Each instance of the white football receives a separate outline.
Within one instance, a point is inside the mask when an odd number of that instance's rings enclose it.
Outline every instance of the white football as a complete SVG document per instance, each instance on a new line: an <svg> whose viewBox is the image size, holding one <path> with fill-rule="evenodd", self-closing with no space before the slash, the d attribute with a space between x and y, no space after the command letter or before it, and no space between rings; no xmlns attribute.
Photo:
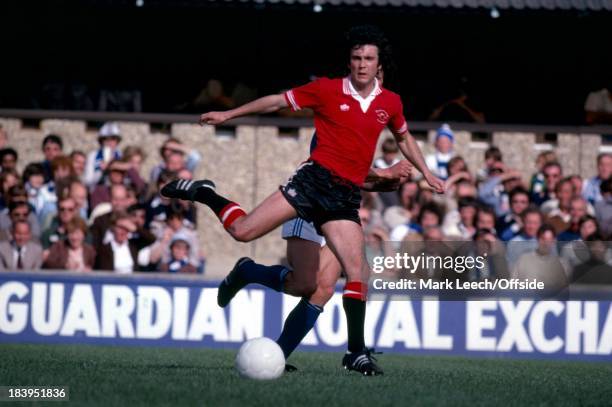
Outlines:
<svg viewBox="0 0 612 407"><path fill-rule="evenodd" d="M236 358L236 367L240 375L251 379L262 380L271 380L279 378L284 373L285 363L284 355L278 344L274 341L265 337L252 339L245 342L240 348Z"/></svg>

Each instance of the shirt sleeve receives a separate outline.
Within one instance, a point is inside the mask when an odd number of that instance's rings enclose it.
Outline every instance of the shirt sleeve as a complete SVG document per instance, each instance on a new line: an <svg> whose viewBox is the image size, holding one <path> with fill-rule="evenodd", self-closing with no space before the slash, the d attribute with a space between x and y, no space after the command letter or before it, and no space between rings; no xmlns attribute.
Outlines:
<svg viewBox="0 0 612 407"><path fill-rule="evenodd" d="M400 99L397 103L397 108L394 115L390 119L388 126L392 133L399 135L405 133L408 129L407 123L405 118L403 114L403 105Z"/></svg>
<svg viewBox="0 0 612 407"><path fill-rule="evenodd" d="M318 79L305 85L287 91L284 95L287 102L293 111L297 111L306 108L314 108L319 105L321 94L321 80Z"/></svg>

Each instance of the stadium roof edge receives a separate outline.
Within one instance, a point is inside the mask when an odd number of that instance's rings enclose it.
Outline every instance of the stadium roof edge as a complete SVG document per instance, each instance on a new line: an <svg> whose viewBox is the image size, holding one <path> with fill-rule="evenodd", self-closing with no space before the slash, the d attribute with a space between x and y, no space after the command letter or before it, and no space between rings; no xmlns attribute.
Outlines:
<svg viewBox="0 0 612 407"><path fill-rule="evenodd" d="M420 7L431 8L435 7L446 8L453 8L457 9L464 8L472 9L481 8L489 9L494 7L502 10L507 9L524 10L559 10L598 11L612 11L612 0L208 0L212 2L222 1L226 3L236 2L243 3L247 3L251 2L260 4L267 3L275 4L302 5L308 5L353 6L357 5L367 7Z"/></svg>

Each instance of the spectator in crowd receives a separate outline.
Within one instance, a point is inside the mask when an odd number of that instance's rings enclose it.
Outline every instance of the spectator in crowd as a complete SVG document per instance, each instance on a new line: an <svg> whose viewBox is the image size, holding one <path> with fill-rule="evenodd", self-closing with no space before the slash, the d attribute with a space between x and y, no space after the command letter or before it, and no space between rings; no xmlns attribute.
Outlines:
<svg viewBox="0 0 612 407"><path fill-rule="evenodd" d="M475 199L471 198L461 198L458 203L458 208L459 209L447 212L443 222L442 231L445 236L458 239L471 240L476 231L475 225L476 215L479 205Z"/></svg>
<svg viewBox="0 0 612 407"><path fill-rule="evenodd" d="M26 190L28 197L28 201L34 209L38 203L40 191L44 185L44 171L42 165L39 163L31 163L26 166L22 175L22 181Z"/></svg>
<svg viewBox="0 0 612 407"><path fill-rule="evenodd" d="M69 184L71 178L75 178L72 165L70 158L66 156L60 155L54 158L51 164L52 174L53 179L45 184L40 190L37 198L37 202L35 208L39 221L41 225L47 225L57 213L57 202L58 196Z"/></svg>
<svg viewBox="0 0 612 407"><path fill-rule="evenodd" d="M68 193L70 197L74 200L76 205L78 214L81 218L86 219L88 218L89 213L88 192L86 186L80 180L74 179L70 183Z"/></svg>
<svg viewBox="0 0 612 407"><path fill-rule="evenodd" d="M30 226L30 233L35 240L39 240L41 233L41 229L36 216L33 211L27 200L27 195L24 188L19 185L17 185L11 188L8 199L9 199L9 206L0 213L0 240L9 239L8 232L15 221L22 220L27 222Z"/></svg>
<svg viewBox="0 0 612 407"><path fill-rule="evenodd" d="M610 257L610 246L608 241L599 233L593 233L586 240L586 248L588 251L588 260L576 265L572 274L572 278L575 283L582 284L604 284L608 285L612 284L612 267Z"/></svg>
<svg viewBox="0 0 612 407"><path fill-rule="evenodd" d="M108 122L101 127L98 134L99 149L93 151L88 154L85 168L84 181L89 188L93 188L101 179L109 163L113 160L117 160L121 158L121 153L118 147L121 140L121 135L119 125L114 122Z"/></svg>
<svg viewBox="0 0 612 407"><path fill-rule="evenodd" d="M580 239L580 222L588 213L588 205L585 199L579 196L575 196L570 202L569 218L569 222L564 225L562 230L557 229L556 225L560 224L555 217L551 217L548 222L552 224L558 233L557 239L562 247L566 241L567 242Z"/></svg>
<svg viewBox="0 0 612 407"><path fill-rule="evenodd" d="M18 154L16 150L10 147L7 147L0 150L0 169L2 172L7 171L12 171L17 172L17 168Z"/></svg>
<svg viewBox="0 0 612 407"><path fill-rule="evenodd" d="M485 204L494 208L496 217L500 217L504 216L510 211L509 196L509 192L515 188L523 185L520 172L516 170L508 169L501 163L497 162L490 172L490 177L479 185L478 192L479 200Z"/></svg>
<svg viewBox="0 0 612 407"><path fill-rule="evenodd" d="M544 168L548 163L557 162L557 157L553 151L544 151L539 153L536 159L536 166L537 172L532 175L529 188L530 197L536 196L541 197L545 196L546 190L546 182L544 174Z"/></svg>
<svg viewBox="0 0 612 407"><path fill-rule="evenodd" d="M471 281L480 281L507 278L509 273L506 261L506 255L503 244L497 237L493 230L485 229L478 229L473 237L473 252L469 255L474 258L478 256L484 257L484 267L480 268L476 267L469 271L468 278Z"/></svg>
<svg viewBox="0 0 612 407"><path fill-rule="evenodd" d="M562 246L561 251L561 256L565 259L571 271L577 266L589 260L590 254L586 243L589 239L590 236L595 234L601 236L596 219L590 215L584 215L579 222L579 238ZM609 256L606 258L606 262L612 263L612 252L609 252Z"/></svg>
<svg viewBox="0 0 612 407"><path fill-rule="evenodd" d="M43 268L60 270L61 269L80 272L88 272L92 270L94 266L96 254L94 248L85 241L87 230L86 222L82 218L75 216L65 224L65 236L53 243L45 254L45 260L43 264Z"/></svg>
<svg viewBox="0 0 612 407"><path fill-rule="evenodd" d="M584 184L582 192L582 196L593 206L597 202L602 200L602 196L600 190L600 186L603 181L609 179L612 175L612 154L606 153L600 153L597 158L597 175L587 180Z"/></svg>
<svg viewBox="0 0 612 407"><path fill-rule="evenodd" d="M130 238L135 234L139 232L131 217L125 210L112 212L110 222L111 226L110 230L110 234L107 242L101 242L95 247L96 251L96 264L95 268L98 270L110 270L120 274L128 274L138 270L138 252L145 247L140 246L144 241ZM152 236L151 240L144 243L152 244L156 239ZM145 232L141 230L140 233Z"/></svg>
<svg viewBox="0 0 612 407"><path fill-rule="evenodd" d="M110 202L110 188L112 185L123 184L131 185L138 197L143 196L146 191L146 184L130 163L120 160L112 160L106 168L104 177L99 184L95 186L91 195L90 201L92 209L95 208L99 203Z"/></svg>
<svg viewBox="0 0 612 407"><path fill-rule="evenodd" d="M576 192L574 189L574 185L569 177L565 177L558 182L555 187L555 198L549 200L543 203L539 208L547 220L547 223L554 227L557 232L557 234L560 233L568 227L571 219L570 210L572 199L576 196Z"/></svg>
<svg viewBox="0 0 612 407"><path fill-rule="evenodd" d="M398 158L399 150L397 144L393 138L388 138L383 141L381 148L382 150L382 156L374 160L373 167L384 169L394 165L400 161L399 156ZM397 205L400 203L399 197L396 191L391 191L387 192L379 192L378 194L385 208Z"/></svg>
<svg viewBox="0 0 612 407"><path fill-rule="evenodd" d="M516 187L509 193L510 207L510 211L505 215L499 218L496 225L496 229L502 241L508 241L517 235L518 235L522 227L521 214L529 205L529 193L524 187Z"/></svg>
<svg viewBox="0 0 612 407"><path fill-rule="evenodd" d="M418 183L413 180L409 180L399 186L397 193L399 201L397 205L393 205L384 209L383 218L386 227L390 230L401 224L408 222L413 218L416 218L420 207L418 202L419 188Z"/></svg>
<svg viewBox="0 0 612 407"><path fill-rule="evenodd" d="M566 266L562 263L562 259L557 256L556 249L556 244L555 231L553 227L544 223L538 229L536 234L537 240L536 249L532 251L522 254L512 269L512 277L519 279L533 279L544 284L544 289L546 293L553 294L557 294L568 286L569 282L567 277Z"/></svg>
<svg viewBox="0 0 612 407"><path fill-rule="evenodd" d="M503 163L503 156L501 151L498 147L494 146L490 146L485 150L484 159L484 168L479 169L477 173L477 181L481 182L489 178L491 170L495 167L497 163Z"/></svg>
<svg viewBox="0 0 612 407"><path fill-rule="evenodd" d="M510 266L512 267L517 260L524 254L533 251L537 246L537 233L539 229L543 224L543 216L540 211L536 206L531 205L521 213L522 228L520 233L509 241L507 248L507 259Z"/></svg>
<svg viewBox="0 0 612 407"><path fill-rule="evenodd" d="M51 163L53 159L61 155L63 151L63 141L61 137L55 134L48 134L43 140L42 145L42 149L45 159L40 163L43 168L45 176L45 184L53 180L53 176L52 172Z"/></svg>
<svg viewBox="0 0 612 407"><path fill-rule="evenodd" d="M79 150L73 150L69 156L72 161L73 172L78 179L82 182L84 182L87 157L83 151Z"/></svg>
<svg viewBox="0 0 612 407"><path fill-rule="evenodd" d="M20 183L19 182L19 177L17 173L13 171L5 171L0 173L0 184L1 188L0 205L0 209L5 209L8 205L8 197L10 188Z"/></svg>
<svg viewBox="0 0 612 407"><path fill-rule="evenodd" d="M172 241L173 237L178 234L188 239L190 248L191 248L189 261L195 268L201 268L203 257L199 250L199 240L196 232L193 228L191 223L185 219L185 213L180 205L170 205L167 210L164 222L156 221L151 224L151 229L157 238L155 244L151 249L150 263L153 264L163 264L168 262L170 258L170 254L169 245Z"/></svg>
<svg viewBox="0 0 612 407"><path fill-rule="evenodd" d="M600 189L601 199L595 203L595 212L597 220L603 235L609 238L612 234L612 177L610 177L601 182Z"/></svg>
<svg viewBox="0 0 612 407"><path fill-rule="evenodd" d="M47 249L54 243L65 239L67 235L67 226L74 218L78 216L76 204L74 200L69 196L68 195L59 198L57 204L58 208L57 215L54 216L49 226L43 230L41 237L41 244L43 249Z"/></svg>
<svg viewBox="0 0 612 407"><path fill-rule="evenodd" d="M394 165L400 161L399 154L399 149L396 142L393 138L389 137L384 140L381 147L382 152L382 156L374 160L373 167L383 169L388 168Z"/></svg>
<svg viewBox="0 0 612 407"><path fill-rule="evenodd" d="M561 180L562 176L562 168L560 164L556 161L553 162L549 162L545 164L542 170L545 182L542 190L538 193L532 193L531 198L531 202L539 206L548 200L556 198L554 193L557 183Z"/></svg>
<svg viewBox="0 0 612 407"><path fill-rule="evenodd" d="M577 194L581 194L583 190L583 181L580 175L576 174L574 174L569 176L570 179L574 186L574 190L575 190ZM589 205L591 205L590 202Z"/></svg>
<svg viewBox="0 0 612 407"><path fill-rule="evenodd" d="M170 253L168 261L161 263L159 271L163 272L178 273L197 273L198 269L192 264L190 262L191 245L188 237L177 233L172 238L170 245Z"/></svg>
<svg viewBox="0 0 612 407"><path fill-rule="evenodd" d="M415 222L411 222L397 226L391 231L390 240L396 242L401 242L408 234L422 234L425 229L432 227L440 227L442 220L442 210L434 203L427 203L421 207L418 217Z"/></svg>
<svg viewBox="0 0 612 407"><path fill-rule="evenodd" d="M590 125L599 124L612 124L612 83L608 77L608 84L599 90L591 92L587 96L584 107L586 123Z"/></svg>
<svg viewBox="0 0 612 407"><path fill-rule="evenodd" d="M199 152L194 149L190 149L181 143L179 139L172 137L165 141L160 149L160 155L163 161L162 163L152 168L150 176L151 185L157 184L158 178L162 171L165 170L172 172L177 172L184 167L192 173L194 173L202 158Z"/></svg>
<svg viewBox="0 0 612 407"><path fill-rule="evenodd" d="M110 230L114 213L122 213L126 211L129 206L135 203L130 198L128 189L125 185L120 184L111 186L111 211L95 218L91 227L90 228L90 232L92 236L92 241L95 248L99 247L103 244L108 242L110 238Z"/></svg>
<svg viewBox="0 0 612 407"><path fill-rule="evenodd" d="M432 195L432 200L449 212L457 209L457 204L458 200L456 198L457 194L456 190L458 185L466 183L471 184L473 190L473 177L469 171L464 159L460 156L455 156L449 161L448 170L449 176L445 183L445 194Z"/></svg>
<svg viewBox="0 0 612 407"><path fill-rule="evenodd" d="M476 219L475 224L477 230L484 229L491 231L492 233L496 234L495 226L496 222L496 216L494 210L489 206L481 204L476 214Z"/></svg>
<svg viewBox="0 0 612 407"><path fill-rule="evenodd" d="M454 139L454 133L448 124L443 124L437 131L434 144L435 152L424 157L427 167L431 170L433 174L445 181L448 177L448 163L454 155L453 149Z"/></svg>
<svg viewBox="0 0 612 407"><path fill-rule="evenodd" d="M6 240L0 241L0 270L39 270L42 264L43 255L41 246L37 243L32 241L30 227L29 223L25 220L15 220L10 227L11 235L10 240Z"/></svg>
<svg viewBox="0 0 612 407"><path fill-rule="evenodd" d="M124 148L123 153L123 161L129 163L139 176L142 178L142 166L146 158L146 154L144 152L141 147L130 145Z"/></svg>

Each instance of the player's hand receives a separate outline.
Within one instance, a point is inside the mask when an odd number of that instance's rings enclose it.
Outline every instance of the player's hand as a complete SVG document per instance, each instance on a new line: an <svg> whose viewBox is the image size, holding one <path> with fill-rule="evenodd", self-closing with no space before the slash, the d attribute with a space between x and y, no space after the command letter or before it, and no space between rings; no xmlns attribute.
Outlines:
<svg viewBox="0 0 612 407"><path fill-rule="evenodd" d="M390 167L389 168L390 179L405 179L411 176L413 167L408 160L402 160Z"/></svg>
<svg viewBox="0 0 612 407"><path fill-rule="evenodd" d="M200 116L199 124L202 125L206 124L211 125L219 125L230 119L229 115L225 112L216 112L214 111L212 112L205 113Z"/></svg>
<svg viewBox="0 0 612 407"><path fill-rule="evenodd" d="M425 179L428 184L435 192L440 194L444 193L445 189L445 183L441 180L432 174L430 173L425 176Z"/></svg>

